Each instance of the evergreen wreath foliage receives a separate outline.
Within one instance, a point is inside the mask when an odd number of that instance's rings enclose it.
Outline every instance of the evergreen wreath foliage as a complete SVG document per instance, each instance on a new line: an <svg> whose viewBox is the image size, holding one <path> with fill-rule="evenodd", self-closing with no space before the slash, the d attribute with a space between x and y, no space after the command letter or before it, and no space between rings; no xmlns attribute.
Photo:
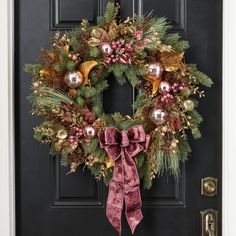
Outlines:
<svg viewBox="0 0 236 236"><path fill-rule="evenodd" d="M169 33L170 26L164 17L138 16L129 17L124 21L117 21L119 6L109 3L103 16L98 17L96 26L90 26L87 20L83 20L80 27L62 35L58 31L51 41L51 48L41 50L39 64L31 64L25 65L25 71L31 73L33 78L32 89L29 99L32 104L32 114L43 118L43 122L34 128L34 138L42 143L50 144L50 155L60 155L62 166L69 166L71 172L75 172L79 165L89 169L96 179L103 177L105 183L108 184L112 176L114 164L105 151L100 146L96 133L109 127L115 127L121 130L126 129L138 124L143 126L146 133L151 136L150 144L146 153L141 153L135 157L135 161L139 175L143 180L144 188L150 188L154 177L167 173L178 177L180 163L187 160L191 151L187 136L190 130L195 139L201 137L199 126L203 119L196 109L198 105L197 97L204 97L204 91L200 90L201 85L209 87L214 83L209 77L197 69L196 65L183 63L185 50L189 47L188 42L181 40L179 35L175 33ZM122 115L118 112L111 114L105 114L103 110L102 92L109 88L107 79L110 74L121 84L128 83L140 91L133 105L135 112L132 117ZM164 113L162 120L153 120L151 113L155 109ZM77 81L68 81L72 75L78 76ZM89 129L95 130L94 134L86 133ZM159 74L152 69L160 69Z"/></svg>

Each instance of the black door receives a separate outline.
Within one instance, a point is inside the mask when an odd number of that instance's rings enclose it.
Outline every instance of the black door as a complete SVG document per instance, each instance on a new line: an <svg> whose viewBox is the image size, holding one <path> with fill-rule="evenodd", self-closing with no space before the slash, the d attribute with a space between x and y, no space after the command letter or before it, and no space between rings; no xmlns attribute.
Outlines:
<svg viewBox="0 0 236 236"><path fill-rule="evenodd" d="M32 129L39 121L30 115L30 105L25 98L30 92L31 79L22 69L25 63L34 63L38 57L40 47L47 47L49 36L53 35L55 30L64 30L77 26L83 18L87 18L91 23L95 22L96 16L103 13L107 0L15 0L15 83L16 159L16 231L18 236L111 236L117 234L111 226L105 216L105 208L107 189L102 183L97 183L87 172L79 171L72 175L65 175L68 170L60 166L57 158L53 159L48 156L48 146L40 146L32 137ZM200 195L200 178L207 176L217 177L221 185L221 32L222 6L221 0L150 0L146 1L138 0L121 0L121 17L125 17L134 13L140 14L146 13L154 9L154 14L167 16L174 26L174 30L179 32L185 39L189 40L191 47L187 53L187 61L197 63L200 69L212 77L215 83L212 89L206 91L208 95L200 105L200 111L203 115L205 120L201 128L203 138L198 141L191 141L193 151L189 161L182 168L180 181L164 177L157 179L150 191L143 191L143 209L144 219L138 227L135 234L139 236L200 236L200 211L207 208L221 209L221 193L220 188L217 196L209 198ZM110 89L105 95L104 104L106 112L120 111L125 114L132 113L133 90L130 86L120 87L112 81ZM128 225L124 219L122 235L131 235Z"/></svg>

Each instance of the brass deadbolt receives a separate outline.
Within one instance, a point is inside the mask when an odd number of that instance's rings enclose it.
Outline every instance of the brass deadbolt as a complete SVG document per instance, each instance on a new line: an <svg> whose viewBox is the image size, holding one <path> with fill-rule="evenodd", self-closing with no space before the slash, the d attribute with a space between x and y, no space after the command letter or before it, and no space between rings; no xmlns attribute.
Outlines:
<svg viewBox="0 0 236 236"><path fill-rule="evenodd" d="M212 177L205 177L207 178L202 178L201 181L201 195L210 197L218 195L217 194L217 179Z"/></svg>

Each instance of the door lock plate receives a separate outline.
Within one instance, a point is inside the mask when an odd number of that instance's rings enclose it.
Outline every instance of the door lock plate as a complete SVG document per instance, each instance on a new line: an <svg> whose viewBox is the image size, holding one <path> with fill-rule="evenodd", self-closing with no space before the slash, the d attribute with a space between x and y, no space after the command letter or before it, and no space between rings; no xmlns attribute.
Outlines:
<svg viewBox="0 0 236 236"><path fill-rule="evenodd" d="M208 209L200 212L201 220L201 236L218 236L218 211L213 209Z"/></svg>
<svg viewBox="0 0 236 236"><path fill-rule="evenodd" d="M201 195L209 197L212 197L217 195L217 188L218 183L217 178L211 177L206 177L201 179Z"/></svg>

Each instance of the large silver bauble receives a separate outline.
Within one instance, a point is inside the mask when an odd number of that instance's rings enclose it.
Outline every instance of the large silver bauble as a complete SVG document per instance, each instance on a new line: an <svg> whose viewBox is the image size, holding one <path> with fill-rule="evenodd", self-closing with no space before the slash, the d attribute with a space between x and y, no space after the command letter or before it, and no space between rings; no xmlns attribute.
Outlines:
<svg viewBox="0 0 236 236"><path fill-rule="evenodd" d="M152 76L158 77L161 76L161 75L163 71L162 65L158 62L156 62L148 64L148 74Z"/></svg>
<svg viewBox="0 0 236 236"><path fill-rule="evenodd" d="M112 49L110 44L106 42L105 42L101 44L100 49L103 55L104 55L108 56L112 54L113 50L114 49Z"/></svg>
<svg viewBox="0 0 236 236"><path fill-rule="evenodd" d="M77 71L72 71L74 72L67 72L64 78L65 80L65 81L70 88L77 88L82 85L83 81L83 74L82 76L81 72Z"/></svg>
<svg viewBox="0 0 236 236"><path fill-rule="evenodd" d="M84 128L84 136L89 139L94 138L96 134L96 131L94 127L90 125L86 126Z"/></svg>
<svg viewBox="0 0 236 236"><path fill-rule="evenodd" d="M158 89L159 93L164 94L168 94L171 90L171 86L169 82L165 81L161 81L159 85L159 91Z"/></svg>
<svg viewBox="0 0 236 236"><path fill-rule="evenodd" d="M184 101L184 108L188 111L192 111L194 108L194 102L191 100L188 100Z"/></svg>
<svg viewBox="0 0 236 236"><path fill-rule="evenodd" d="M149 117L156 125L160 125L165 122L166 117L167 113L161 109L159 108L155 108L151 109L151 110L149 114Z"/></svg>

